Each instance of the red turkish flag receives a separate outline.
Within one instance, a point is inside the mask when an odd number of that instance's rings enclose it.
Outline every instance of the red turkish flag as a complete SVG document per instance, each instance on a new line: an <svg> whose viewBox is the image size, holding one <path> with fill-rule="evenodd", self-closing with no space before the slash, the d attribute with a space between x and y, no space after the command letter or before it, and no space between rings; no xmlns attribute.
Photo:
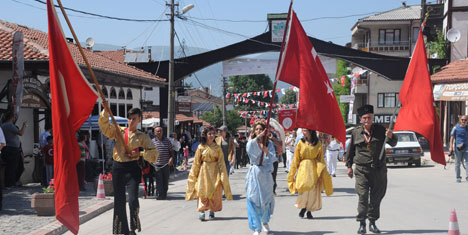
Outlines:
<svg viewBox="0 0 468 235"><path fill-rule="evenodd" d="M283 51L280 56L277 75L278 79L300 88L299 105L297 113L296 126L331 134L343 143L345 142L346 131L342 115L338 106L336 98L324 68L319 58L317 53L305 32L295 13L291 7L289 15L287 31L285 34Z"/></svg>
<svg viewBox="0 0 468 235"><path fill-rule="evenodd" d="M54 168L55 202L56 218L69 229L72 233L77 234L79 229L79 208L78 199L79 191L76 166L80 158L81 154L76 137L76 133L89 116L97 100L97 94L90 86L84 77L79 68L73 59L64 37L60 23L54 8L52 0L48 0L47 5L48 19L50 88L52 107L52 118L54 142Z"/></svg>
<svg viewBox="0 0 468 235"><path fill-rule="evenodd" d="M430 145L431 159L436 162L444 165L446 164L441 135L438 118L436 113L432 86L428 69L426 51L422 33L423 27L421 27L416 45L403 83L400 92L399 97L402 106L395 124L395 131L400 130L407 130L416 132L424 136L428 141Z"/></svg>

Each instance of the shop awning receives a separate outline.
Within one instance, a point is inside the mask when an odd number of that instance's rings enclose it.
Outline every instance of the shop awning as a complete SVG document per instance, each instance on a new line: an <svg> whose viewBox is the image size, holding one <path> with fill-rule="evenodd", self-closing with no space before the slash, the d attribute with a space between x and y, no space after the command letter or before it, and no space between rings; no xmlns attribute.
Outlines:
<svg viewBox="0 0 468 235"><path fill-rule="evenodd" d="M433 89L434 100L437 101L467 101L468 99L468 83L455 83L451 84L436 84Z"/></svg>

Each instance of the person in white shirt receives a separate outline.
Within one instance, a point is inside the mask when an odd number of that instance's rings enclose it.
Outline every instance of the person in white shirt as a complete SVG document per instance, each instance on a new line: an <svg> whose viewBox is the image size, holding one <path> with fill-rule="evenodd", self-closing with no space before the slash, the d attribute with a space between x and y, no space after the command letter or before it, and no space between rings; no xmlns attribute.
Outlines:
<svg viewBox="0 0 468 235"><path fill-rule="evenodd" d="M286 168L285 172L289 172L290 166L294 156L295 147L296 143L296 137L297 137L296 133L296 129L293 129L288 136L285 141L286 149Z"/></svg>
<svg viewBox="0 0 468 235"><path fill-rule="evenodd" d="M330 175L331 175L334 177L336 177L335 172L336 172L337 164L337 159L341 145L341 144L337 139L332 136L331 139L331 140L326 151L326 159L327 169Z"/></svg>

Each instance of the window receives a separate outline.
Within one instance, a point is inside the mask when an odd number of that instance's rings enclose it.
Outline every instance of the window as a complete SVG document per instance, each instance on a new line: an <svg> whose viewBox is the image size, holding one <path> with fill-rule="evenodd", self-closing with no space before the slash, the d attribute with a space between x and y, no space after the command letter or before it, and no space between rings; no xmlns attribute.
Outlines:
<svg viewBox="0 0 468 235"><path fill-rule="evenodd" d="M128 118L128 111L133 108L133 105L131 104L127 104L127 113L125 115L126 118Z"/></svg>
<svg viewBox="0 0 468 235"><path fill-rule="evenodd" d="M105 98L108 98L108 92L106 87L104 86L103 85L102 90L103 94Z"/></svg>
<svg viewBox="0 0 468 235"><path fill-rule="evenodd" d="M401 30L399 29L379 29L379 44L382 45L387 45L400 44L401 40Z"/></svg>
<svg viewBox="0 0 468 235"><path fill-rule="evenodd" d="M419 27L413 27L412 40L413 43L416 43L418 38L419 32Z"/></svg>
<svg viewBox="0 0 468 235"><path fill-rule="evenodd" d="M93 108L92 115L99 115L99 105L96 103Z"/></svg>
<svg viewBox="0 0 468 235"><path fill-rule="evenodd" d="M133 98L132 92L131 89L128 89L127 92L127 100L132 100Z"/></svg>
<svg viewBox="0 0 468 235"><path fill-rule="evenodd" d="M378 93L378 104L377 104L379 108L391 108L396 106L394 105L399 105L400 107L400 103L398 99L398 93Z"/></svg>
<svg viewBox="0 0 468 235"><path fill-rule="evenodd" d="M117 97L116 91L114 87L112 87L110 91L110 98L114 99L118 98Z"/></svg>
<svg viewBox="0 0 468 235"><path fill-rule="evenodd" d="M123 89L121 88L120 88L118 96L119 99L125 99L125 93Z"/></svg>
<svg viewBox="0 0 468 235"><path fill-rule="evenodd" d="M122 117L126 117L125 104L119 104L118 108L119 110L118 116Z"/></svg>
<svg viewBox="0 0 468 235"><path fill-rule="evenodd" d="M112 114L116 115L117 113L117 104L113 103L112 104L111 102L110 107Z"/></svg>

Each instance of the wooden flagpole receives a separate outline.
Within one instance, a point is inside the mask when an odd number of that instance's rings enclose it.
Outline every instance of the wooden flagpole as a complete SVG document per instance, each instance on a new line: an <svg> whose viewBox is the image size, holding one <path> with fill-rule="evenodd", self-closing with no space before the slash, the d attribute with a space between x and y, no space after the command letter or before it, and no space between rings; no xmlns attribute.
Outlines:
<svg viewBox="0 0 468 235"><path fill-rule="evenodd" d="M116 129L116 130L120 130L120 128L117 123L112 112L109 107L106 101L106 99L99 84L91 67L76 35L71 24L67 15L60 0L57 0L58 3L63 15L72 34L78 48L84 60L90 74L103 102L104 109L109 113L112 121ZM125 146L126 153L131 153L131 151L125 142L122 134L120 131L116 131L118 132L117 136L117 140ZM51 2L52 6L49 7L55 7L52 1Z"/></svg>

